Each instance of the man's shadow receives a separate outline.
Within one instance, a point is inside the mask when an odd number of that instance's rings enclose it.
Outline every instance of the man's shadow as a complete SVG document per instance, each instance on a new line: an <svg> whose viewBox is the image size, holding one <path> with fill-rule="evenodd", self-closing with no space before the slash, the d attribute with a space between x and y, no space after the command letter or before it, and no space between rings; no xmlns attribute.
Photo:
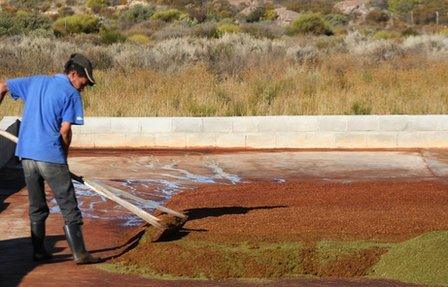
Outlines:
<svg viewBox="0 0 448 287"><path fill-rule="evenodd" d="M71 254L65 255L55 255L53 259L39 262L34 262L32 259L32 252L31 237L23 237L21 238L15 238L0 241L0 286L5 287L14 287L19 285L25 276L40 264L55 264L64 261L71 260ZM46 247L50 252L55 253L62 251L63 248L56 248L55 246L58 241L65 240L65 236L61 235L54 236L46 236Z"/></svg>
<svg viewBox="0 0 448 287"><path fill-rule="evenodd" d="M51 261L35 262L32 259L32 246L30 237L22 237L20 238L13 238L4 240L0 240L0 286L18 286L24 277L39 264L50 264L70 260L70 255L56 255ZM10 203L4 202L8 197L18 192L25 187L25 182L21 165L17 158L12 158L4 167L0 169L0 213L8 209ZM65 240L65 236L61 235L55 236L46 236L46 247L53 253L61 252L61 248L54 247L58 241Z"/></svg>

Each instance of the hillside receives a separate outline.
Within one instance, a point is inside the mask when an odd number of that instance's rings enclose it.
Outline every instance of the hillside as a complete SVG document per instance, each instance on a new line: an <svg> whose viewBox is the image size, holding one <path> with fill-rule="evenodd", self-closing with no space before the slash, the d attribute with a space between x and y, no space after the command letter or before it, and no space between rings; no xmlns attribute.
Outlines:
<svg viewBox="0 0 448 287"><path fill-rule="evenodd" d="M191 35L201 37L219 37L226 33L244 32L257 37L279 38L284 35L305 34L325 35L344 34L356 27L372 34L382 30L392 32L418 34L441 29L448 24L448 0L347 0L343 1L331 0L229 0L176 0L89 0L85 1L73 0L44 1L1 0L0 36L35 33L39 30L39 36L51 36L64 37L76 34L86 34L99 35L97 42L107 44L126 41L141 43Z"/></svg>

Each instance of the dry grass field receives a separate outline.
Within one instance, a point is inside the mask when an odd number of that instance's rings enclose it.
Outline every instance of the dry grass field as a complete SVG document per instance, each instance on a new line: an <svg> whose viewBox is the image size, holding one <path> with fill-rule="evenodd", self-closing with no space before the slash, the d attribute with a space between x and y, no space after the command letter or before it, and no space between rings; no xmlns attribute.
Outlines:
<svg viewBox="0 0 448 287"><path fill-rule="evenodd" d="M185 38L167 40L148 46L121 44L106 46L96 46L86 43L79 45L45 39L24 37L12 43L5 41L0 44L0 56L5 59L1 73L3 79L35 73L53 73L59 71L67 56L73 51L82 51L92 58L96 66L97 86L87 89L84 95L85 112L89 116L223 116L353 114L440 114L448 112L448 38L441 36L424 36L410 37L400 40L375 40L364 38L358 34L335 37L298 37L279 40L257 39L245 34L233 34L217 39ZM0 112L0 116L20 114L21 105L7 98Z"/></svg>

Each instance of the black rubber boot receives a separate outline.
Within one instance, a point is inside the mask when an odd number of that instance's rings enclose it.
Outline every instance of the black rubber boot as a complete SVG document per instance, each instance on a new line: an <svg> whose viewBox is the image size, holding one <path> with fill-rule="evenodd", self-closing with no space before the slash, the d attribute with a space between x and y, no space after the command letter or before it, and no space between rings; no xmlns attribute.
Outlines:
<svg viewBox="0 0 448 287"><path fill-rule="evenodd" d="M44 243L45 239L45 222L31 222L30 227L31 225L31 237L33 248L33 260L36 261L41 261L48 260L52 258L52 254L51 254L46 251Z"/></svg>
<svg viewBox="0 0 448 287"><path fill-rule="evenodd" d="M64 230L68 244L73 254L73 257L76 264L92 264L102 262L101 258L94 257L85 249L85 245L82 232L81 225L77 224L64 225Z"/></svg>

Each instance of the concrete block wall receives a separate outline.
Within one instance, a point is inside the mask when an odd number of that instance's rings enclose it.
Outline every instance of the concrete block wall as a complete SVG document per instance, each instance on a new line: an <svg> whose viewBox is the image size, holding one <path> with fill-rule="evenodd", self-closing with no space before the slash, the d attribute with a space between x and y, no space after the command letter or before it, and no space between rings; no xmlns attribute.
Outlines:
<svg viewBox="0 0 448 287"><path fill-rule="evenodd" d="M7 139L0 136L0 168L2 168L10 159L14 157L16 144ZM17 136L18 134L20 122L17 117L4 117L0 122L0 130L5 130L12 134Z"/></svg>
<svg viewBox="0 0 448 287"><path fill-rule="evenodd" d="M125 118L93 117L85 118L85 126L74 126L72 146L80 148L232 148L246 149L267 148L272 149L279 148L326 148L330 149L347 148L448 148L448 115L400 115L384 116L370 115L368 116L274 116L252 117L199 117L145 118L129 117Z"/></svg>

